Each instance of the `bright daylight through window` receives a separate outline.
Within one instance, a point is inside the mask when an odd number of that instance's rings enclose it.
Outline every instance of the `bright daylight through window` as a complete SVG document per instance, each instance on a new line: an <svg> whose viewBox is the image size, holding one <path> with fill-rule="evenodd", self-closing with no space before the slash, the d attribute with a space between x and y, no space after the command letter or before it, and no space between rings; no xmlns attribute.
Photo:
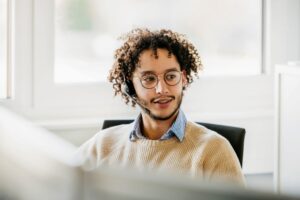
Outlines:
<svg viewBox="0 0 300 200"><path fill-rule="evenodd" d="M179 0L175 2L171 0L160 1L156 0L150 1L142 0L56 0L55 5L55 83L90 82L105 81L112 63L113 51L118 45L117 37L136 27L147 27L154 29L167 28L185 34L196 45L202 59L205 71L203 75L246 75L259 74L261 70L261 39L262 11L261 0Z"/></svg>
<svg viewBox="0 0 300 200"><path fill-rule="evenodd" d="M5 0L0 0L0 99L7 98L7 1Z"/></svg>

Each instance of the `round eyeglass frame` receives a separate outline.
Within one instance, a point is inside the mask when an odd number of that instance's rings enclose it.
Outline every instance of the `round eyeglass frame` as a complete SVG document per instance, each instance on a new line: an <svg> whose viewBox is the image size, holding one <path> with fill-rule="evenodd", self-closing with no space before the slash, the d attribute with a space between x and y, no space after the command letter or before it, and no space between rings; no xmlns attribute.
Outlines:
<svg viewBox="0 0 300 200"><path fill-rule="evenodd" d="M162 73L160 73L164 75L163 77L164 77L163 79L166 84L170 86L174 86L178 84L179 84L179 83L182 78L182 71L172 70L174 71L170 71ZM166 74L170 73L171 72L175 72L179 73L179 77L180 76L178 80L175 84L169 84L166 80ZM144 87L146 89L152 89L156 87L157 87L158 83L160 80L159 81L159 76L160 74L156 74L152 73L152 75L156 76L156 82L154 86L152 87L148 87L144 86L142 78L138 76L134 76L138 78L139 78L140 82L143 88Z"/></svg>

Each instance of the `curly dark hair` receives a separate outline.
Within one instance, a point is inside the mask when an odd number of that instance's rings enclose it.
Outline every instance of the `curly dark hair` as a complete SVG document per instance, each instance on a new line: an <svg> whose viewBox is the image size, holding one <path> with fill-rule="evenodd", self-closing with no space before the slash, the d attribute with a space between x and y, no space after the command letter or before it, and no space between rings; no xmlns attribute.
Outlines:
<svg viewBox="0 0 300 200"><path fill-rule="evenodd" d="M139 63L139 57L141 53L145 50L152 49L156 58L158 58L157 53L157 49L164 49L168 50L169 56L174 55L179 63L181 69L186 71L188 85L193 82L193 76L198 77L198 71L202 69L201 61L198 53L194 45L187 40L184 35L168 30L163 29L156 31L151 31L147 29L135 29L120 37L120 39L125 41L123 45L115 51L115 56L114 54L115 61L111 70L110 71L108 79L113 84L113 88L115 92L115 95L120 94L124 99L127 105L130 101L133 107L137 103L131 99L129 95L122 90L122 86L124 86L126 82L131 81L132 75L135 69Z"/></svg>

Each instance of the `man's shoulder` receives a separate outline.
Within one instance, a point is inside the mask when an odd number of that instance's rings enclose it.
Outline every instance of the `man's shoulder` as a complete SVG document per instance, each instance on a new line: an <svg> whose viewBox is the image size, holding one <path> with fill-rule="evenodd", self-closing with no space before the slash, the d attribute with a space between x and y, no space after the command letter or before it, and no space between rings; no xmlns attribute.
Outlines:
<svg viewBox="0 0 300 200"><path fill-rule="evenodd" d="M186 130L186 134L187 138L191 139L193 142L198 144L201 143L219 143L219 144L223 143L227 143L227 140L222 136L216 132L207 128L204 126L188 120Z"/></svg>
<svg viewBox="0 0 300 200"><path fill-rule="evenodd" d="M90 148L93 146L94 146L98 149L97 147L101 147L101 149L104 149L111 148L112 145L128 139L129 141L129 134L133 127L133 126L132 122L131 124L118 125L101 130L98 132L91 138L83 144L82 144L80 148Z"/></svg>
<svg viewBox="0 0 300 200"><path fill-rule="evenodd" d="M120 125L101 130L97 133L91 138L80 146L74 156L74 164L77 165L82 166L86 169L94 169L97 165L97 160L99 157L103 158L107 156L116 148L121 145L125 142L129 140L129 134L134 125L131 124L124 125Z"/></svg>
<svg viewBox="0 0 300 200"><path fill-rule="evenodd" d="M129 139L129 135L133 128L133 123L129 123L131 124L124 124L111 127L101 130L94 135L96 136L92 137L96 140L100 140L98 139L104 140L102 139L110 140L110 139L114 140L114 139L118 140L121 138L119 137L124 137L128 136Z"/></svg>

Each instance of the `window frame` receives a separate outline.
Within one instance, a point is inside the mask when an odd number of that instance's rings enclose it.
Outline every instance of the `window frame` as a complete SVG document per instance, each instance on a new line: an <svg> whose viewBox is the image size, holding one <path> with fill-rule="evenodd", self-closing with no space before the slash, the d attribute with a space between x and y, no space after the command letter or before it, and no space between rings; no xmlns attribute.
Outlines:
<svg viewBox="0 0 300 200"><path fill-rule="evenodd" d="M4 64L6 66L2 66L6 69L4 70L5 74L4 73L5 78L4 82L6 82L5 91L5 97L0 99L1 100L3 101L7 99L12 99L13 97L13 79L12 81L13 75L12 77L13 71L13 46L13 42L12 38L13 34L13 26L14 22L13 13L13 9L14 1L10 1L6 0L6 9L5 16L6 14L5 34L5 38L6 40L4 45L5 51L4 58L5 59Z"/></svg>

